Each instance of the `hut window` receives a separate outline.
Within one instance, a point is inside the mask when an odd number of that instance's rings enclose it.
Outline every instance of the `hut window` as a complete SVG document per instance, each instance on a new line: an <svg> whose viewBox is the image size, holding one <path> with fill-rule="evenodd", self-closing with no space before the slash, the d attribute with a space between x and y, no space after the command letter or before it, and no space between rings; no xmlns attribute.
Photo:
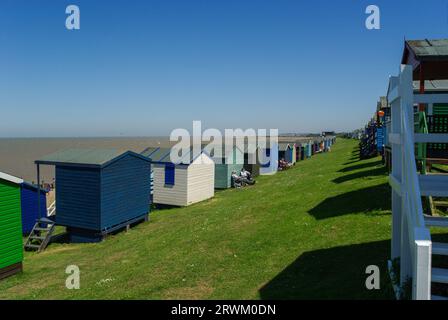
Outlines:
<svg viewBox="0 0 448 320"><path fill-rule="evenodd" d="M166 164L165 169L165 185L168 185L173 186L175 183L175 168L174 164L168 163L170 164Z"/></svg>
<svg viewBox="0 0 448 320"><path fill-rule="evenodd" d="M265 154L266 152L266 159L270 160L269 161L263 164L262 167L266 168L270 167L270 163L271 149L266 149Z"/></svg>

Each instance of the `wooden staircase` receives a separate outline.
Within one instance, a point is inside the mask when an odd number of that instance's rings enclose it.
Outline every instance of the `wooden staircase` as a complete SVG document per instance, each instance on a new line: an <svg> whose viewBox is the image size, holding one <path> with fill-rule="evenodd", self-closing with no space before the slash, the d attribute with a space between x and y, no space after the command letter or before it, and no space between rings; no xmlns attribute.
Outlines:
<svg viewBox="0 0 448 320"><path fill-rule="evenodd" d="M55 227L55 223L53 220L46 218L39 218L36 222L31 232L28 237L23 249L30 251L35 251L39 252L44 251L51 239Z"/></svg>

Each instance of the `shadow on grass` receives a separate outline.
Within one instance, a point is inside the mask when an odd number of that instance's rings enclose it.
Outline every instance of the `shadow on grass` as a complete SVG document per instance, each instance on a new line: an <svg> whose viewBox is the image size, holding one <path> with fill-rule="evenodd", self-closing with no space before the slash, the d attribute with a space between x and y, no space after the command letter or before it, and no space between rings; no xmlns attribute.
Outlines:
<svg viewBox="0 0 448 320"><path fill-rule="evenodd" d="M350 161L343 164L344 165L350 165L352 164L361 162L361 161L358 157L356 160L352 159L348 159L350 160L354 160L352 161Z"/></svg>
<svg viewBox="0 0 448 320"><path fill-rule="evenodd" d="M380 167L378 168L372 169L345 175L334 179L334 180L331 181L338 184L343 183L352 180L357 179L376 176L385 175L387 174L387 168L385 167Z"/></svg>
<svg viewBox="0 0 448 320"><path fill-rule="evenodd" d="M386 240L362 244L357 244L307 252L298 257L295 261L274 278L261 288L259 292L262 299L389 299L393 299L393 293L387 271L387 261L390 249L390 241ZM368 265L377 265L381 272L380 290L366 290L365 283L367 277L365 270Z"/></svg>
<svg viewBox="0 0 448 320"><path fill-rule="evenodd" d="M390 191L388 183L353 191L325 199L318 205L309 211L307 212L318 220L341 216L343 215L355 213L371 214L372 211L385 210L390 210L391 203L390 196Z"/></svg>
<svg viewBox="0 0 448 320"><path fill-rule="evenodd" d="M369 162L351 166L344 168L338 171L339 172L349 172L362 169L368 168L380 165L383 163L381 162L383 161L379 160L374 162Z"/></svg>

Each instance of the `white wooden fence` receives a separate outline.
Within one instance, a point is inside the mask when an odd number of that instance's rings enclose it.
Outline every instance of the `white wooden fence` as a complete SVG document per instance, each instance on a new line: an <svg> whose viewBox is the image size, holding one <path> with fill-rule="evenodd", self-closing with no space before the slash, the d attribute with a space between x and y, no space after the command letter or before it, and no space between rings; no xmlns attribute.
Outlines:
<svg viewBox="0 0 448 320"><path fill-rule="evenodd" d="M388 138L392 148L392 172L389 180L392 187L392 232L391 255L392 259L400 258L400 277L401 287L404 287L407 281L412 281L412 298L420 300L431 300L431 266L432 244L429 230L426 226L422 207L419 177L416 166L414 146L415 142L414 131L414 104L423 101L427 103L432 103L431 99L428 100L426 95L414 95L412 83L412 66L402 65L399 76L390 78L388 96L388 101L391 106L391 131ZM418 142L427 141L422 136L418 135Z"/></svg>

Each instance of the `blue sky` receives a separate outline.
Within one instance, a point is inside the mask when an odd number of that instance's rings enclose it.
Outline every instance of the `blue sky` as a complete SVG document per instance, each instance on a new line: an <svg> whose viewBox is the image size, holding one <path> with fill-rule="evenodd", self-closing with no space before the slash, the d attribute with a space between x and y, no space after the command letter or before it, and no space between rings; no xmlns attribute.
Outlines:
<svg viewBox="0 0 448 320"><path fill-rule="evenodd" d="M448 6L446 0L419 1L415 0L374 1L350 0L329 1L271 0L224 0L72 1L36 0L32 1L0 0L0 137L33 136L130 136L167 135L175 128L191 128L192 120L202 120L204 127L227 128L277 128L282 132L318 132L322 130L350 130L363 126L373 113L379 96L385 94L388 76L397 72L403 47L403 39L436 38L448 37ZM78 5L81 12L81 30L70 31L65 28L65 7L70 4ZM381 30L368 31L365 27L365 9L371 3L381 8Z"/></svg>

